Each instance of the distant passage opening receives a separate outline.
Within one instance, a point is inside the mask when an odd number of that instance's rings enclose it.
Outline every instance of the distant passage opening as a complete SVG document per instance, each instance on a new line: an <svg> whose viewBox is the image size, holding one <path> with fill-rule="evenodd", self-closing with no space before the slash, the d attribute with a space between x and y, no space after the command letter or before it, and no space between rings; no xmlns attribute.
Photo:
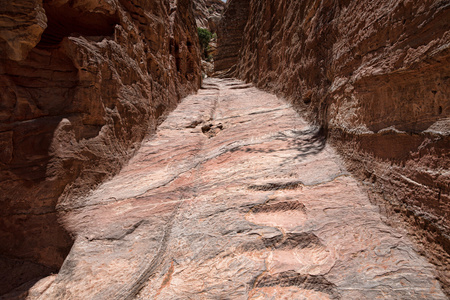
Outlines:
<svg viewBox="0 0 450 300"><path fill-rule="evenodd" d="M52 47L57 45L61 42L63 38L71 35L96 36L111 36L114 32L115 25L119 23L119 19L117 15L113 15L87 12L83 12L73 8L68 4L58 7L48 4L48 1L44 1L44 8L48 19L47 23L47 27L42 35L41 40L37 47L40 48Z"/></svg>

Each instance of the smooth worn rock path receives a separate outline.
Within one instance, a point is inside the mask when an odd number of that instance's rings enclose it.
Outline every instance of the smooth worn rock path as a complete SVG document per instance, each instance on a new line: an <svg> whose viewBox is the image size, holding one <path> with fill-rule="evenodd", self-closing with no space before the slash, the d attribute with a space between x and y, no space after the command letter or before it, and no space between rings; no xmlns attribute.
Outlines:
<svg viewBox="0 0 450 300"><path fill-rule="evenodd" d="M159 128L157 133L144 142L138 153L119 174L99 187L87 197L78 199L64 217L64 223L76 237L75 243L59 274L43 279L30 290L30 299L446 299L434 275L434 267L415 251L413 246L403 233L382 223L377 207L372 205L354 178L346 171L337 155L315 128L310 126L287 104L276 97L236 80L208 79L197 95L187 97Z"/></svg>

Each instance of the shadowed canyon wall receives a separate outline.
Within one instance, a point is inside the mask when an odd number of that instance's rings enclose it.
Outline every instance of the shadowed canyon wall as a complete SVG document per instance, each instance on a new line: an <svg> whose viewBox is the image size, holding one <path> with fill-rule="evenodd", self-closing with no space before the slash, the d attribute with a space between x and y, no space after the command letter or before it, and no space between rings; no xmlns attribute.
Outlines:
<svg viewBox="0 0 450 300"><path fill-rule="evenodd" d="M249 10L249 1L228 1L222 18L219 24L218 33L218 50L214 62L214 69L218 77L232 76L238 60L238 54L242 47L243 37L243 31L247 22Z"/></svg>
<svg viewBox="0 0 450 300"><path fill-rule="evenodd" d="M447 289L450 285L449 255L450 251L450 138L450 2L433 0L425 1L362 1L332 0L288 1L230 0L224 16L219 43L235 46L220 48L216 66L230 76L235 76L287 98L300 110L306 112L312 122L324 127L329 137L346 159L349 167L363 182L370 192L373 201L377 202L388 217L387 222L402 218L411 224L417 239L426 246L421 250L439 267L440 277Z"/></svg>
<svg viewBox="0 0 450 300"><path fill-rule="evenodd" d="M144 137L153 131L165 113L173 109L181 98L200 87L199 44L190 0L127 1L117 0L104 1L100 0L75 1L61 0L3 1L0 10L0 203L2 208L0 218L0 268L1 272L0 295L20 284L59 269L72 244L71 236L58 223L58 212L77 208L77 197L86 193L102 181L114 175L133 154Z"/></svg>
<svg viewBox="0 0 450 300"><path fill-rule="evenodd" d="M213 34L212 38L209 43L208 47L203 52L201 63L202 71L202 75L210 77L214 74L214 65L212 61L216 53L217 49L217 42L216 44L217 36L218 24L220 21L226 4L220 0L195 0L191 2L193 3L194 14L196 22L198 28L203 28L208 30Z"/></svg>

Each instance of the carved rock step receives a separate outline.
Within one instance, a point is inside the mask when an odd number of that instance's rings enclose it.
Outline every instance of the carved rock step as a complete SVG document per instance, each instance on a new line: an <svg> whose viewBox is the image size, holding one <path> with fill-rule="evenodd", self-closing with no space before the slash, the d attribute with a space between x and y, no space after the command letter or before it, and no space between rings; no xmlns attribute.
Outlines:
<svg viewBox="0 0 450 300"><path fill-rule="evenodd" d="M406 236L382 222L376 207L372 206L356 182L343 168L339 158L316 129L311 127L292 109L276 97L234 80L209 80L197 95L187 97L159 128L158 132L144 142L139 152L116 177L102 185L88 197L77 199L75 207L70 208L64 217L65 226L76 236L76 242L59 273L36 284L30 292L30 299L377 299L446 299L434 275L434 267L418 254ZM220 134L208 136L202 129L204 125L221 123Z"/></svg>

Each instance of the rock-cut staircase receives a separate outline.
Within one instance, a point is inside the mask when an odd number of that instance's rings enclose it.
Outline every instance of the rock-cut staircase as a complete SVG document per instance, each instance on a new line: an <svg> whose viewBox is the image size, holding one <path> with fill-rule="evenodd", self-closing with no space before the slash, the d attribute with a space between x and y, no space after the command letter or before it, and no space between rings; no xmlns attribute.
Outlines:
<svg viewBox="0 0 450 300"><path fill-rule="evenodd" d="M236 80L209 79L197 95L187 97L159 128L156 134L144 141L138 153L119 174L93 191L88 197L77 199L75 208L65 215L64 223L76 237L75 243L59 273L41 280L30 290L29 299L446 299L434 275L434 268L414 250L414 246L402 232L383 223L377 209L343 166L339 158L316 128L310 126L287 104L276 97Z"/></svg>

